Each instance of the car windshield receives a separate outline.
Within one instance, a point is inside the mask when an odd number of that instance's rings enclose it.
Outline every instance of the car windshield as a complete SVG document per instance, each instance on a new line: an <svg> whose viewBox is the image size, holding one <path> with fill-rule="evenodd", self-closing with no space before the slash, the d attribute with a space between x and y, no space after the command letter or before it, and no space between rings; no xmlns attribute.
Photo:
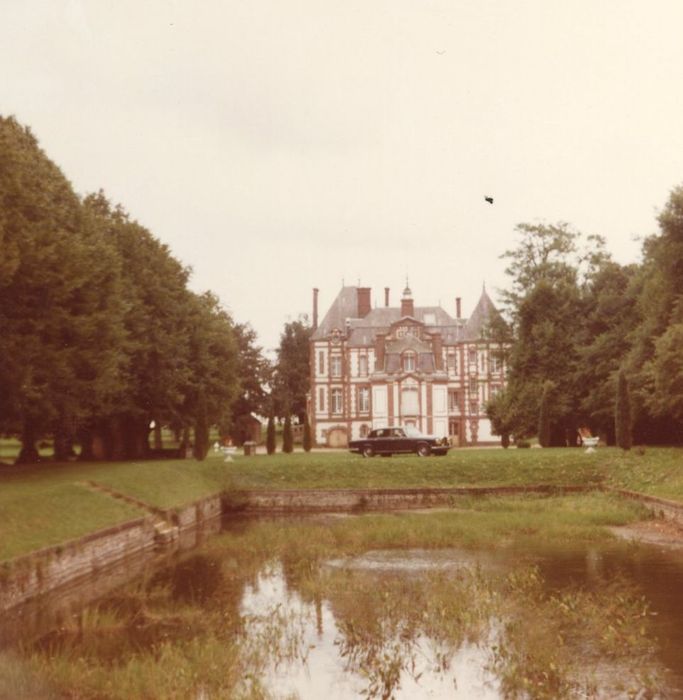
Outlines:
<svg viewBox="0 0 683 700"><path fill-rule="evenodd" d="M414 426L410 425L406 425L408 426L404 426L404 428L405 432L408 437L419 437L422 435L420 431Z"/></svg>

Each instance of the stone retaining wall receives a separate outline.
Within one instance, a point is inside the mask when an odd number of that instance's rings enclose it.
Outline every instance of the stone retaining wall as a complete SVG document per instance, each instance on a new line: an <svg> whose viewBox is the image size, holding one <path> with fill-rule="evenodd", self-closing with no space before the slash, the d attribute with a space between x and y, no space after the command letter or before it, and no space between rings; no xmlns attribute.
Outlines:
<svg viewBox="0 0 683 700"><path fill-rule="evenodd" d="M683 504L679 502L673 501L650 495L622 489L611 489L611 491L629 499L637 501L652 510L656 516L664 518L683 528Z"/></svg>
<svg viewBox="0 0 683 700"><path fill-rule="evenodd" d="M222 495L213 495L177 509L166 512L166 519L176 525L180 531L195 528L204 524L208 521L220 518L223 512Z"/></svg>
<svg viewBox="0 0 683 700"><path fill-rule="evenodd" d="M77 539L39 550L3 563L0 567L0 613L41 595L75 582L92 577L105 569L115 567L126 561L146 556L151 558L159 547L169 546L185 549L196 546L205 536L219 531L223 512L221 495L214 495L174 510L160 511L156 509L149 515L89 534ZM163 513L165 522L160 520L159 513ZM160 538L162 529L166 537Z"/></svg>
<svg viewBox="0 0 683 700"><path fill-rule="evenodd" d="M231 514L252 513L323 512L359 512L370 510L416 509L451 505L455 498L466 496L483 496L537 494L545 495L586 492L593 489L581 486L560 487L544 485L521 487L502 486L498 487L425 488L387 489L323 489L233 492L225 497L225 512Z"/></svg>
<svg viewBox="0 0 683 700"><path fill-rule="evenodd" d="M132 556L147 551L153 551L155 546L155 530L152 517L147 516L89 534L81 538L39 550L4 563L0 569L0 613L30 599L77 580L91 576Z"/></svg>

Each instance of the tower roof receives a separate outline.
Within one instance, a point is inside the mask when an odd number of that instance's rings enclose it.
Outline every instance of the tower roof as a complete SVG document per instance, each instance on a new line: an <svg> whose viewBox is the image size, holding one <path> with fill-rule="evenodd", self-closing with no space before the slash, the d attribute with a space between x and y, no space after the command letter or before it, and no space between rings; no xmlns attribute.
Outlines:
<svg viewBox="0 0 683 700"><path fill-rule="evenodd" d="M324 339L335 327L343 331L347 318L358 318L358 287L344 286L342 288L312 336L313 339Z"/></svg>
<svg viewBox="0 0 683 700"><path fill-rule="evenodd" d="M481 338L484 330L491 320L500 316L498 311L489 296L484 286L479 300L475 308L465 326L465 340L476 340Z"/></svg>

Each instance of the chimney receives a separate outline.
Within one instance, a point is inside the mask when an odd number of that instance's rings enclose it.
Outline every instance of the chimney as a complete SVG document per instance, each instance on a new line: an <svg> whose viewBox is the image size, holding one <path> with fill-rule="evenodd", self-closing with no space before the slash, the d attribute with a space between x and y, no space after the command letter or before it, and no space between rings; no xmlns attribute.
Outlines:
<svg viewBox="0 0 683 700"><path fill-rule="evenodd" d="M461 313L461 299L460 297L456 297L456 318L458 319L462 318Z"/></svg>
<svg viewBox="0 0 683 700"><path fill-rule="evenodd" d="M434 357L435 365L436 370L443 370L443 348L442 337L440 333L432 335L432 348Z"/></svg>
<svg viewBox="0 0 683 700"><path fill-rule="evenodd" d="M385 362L385 344L386 334L382 333L377 333L375 340L375 371L383 371Z"/></svg>
<svg viewBox="0 0 683 700"><path fill-rule="evenodd" d="M367 288L357 287L358 313L358 318L364 318L371 310L371 288Z"/></svg>
<svg viewBox="0 0 683 700"><path fill-rule="evenodd" d="M319 288L313 288L313 330L315 331L318 326L318 298Z"/></svg>
<svg viewBox="0 0 683 700"><path fill-rule="evenodd" d="M389 307L389 295L390 289L389 287L385 287L384 292L385 290L385 307Z"/></svg>

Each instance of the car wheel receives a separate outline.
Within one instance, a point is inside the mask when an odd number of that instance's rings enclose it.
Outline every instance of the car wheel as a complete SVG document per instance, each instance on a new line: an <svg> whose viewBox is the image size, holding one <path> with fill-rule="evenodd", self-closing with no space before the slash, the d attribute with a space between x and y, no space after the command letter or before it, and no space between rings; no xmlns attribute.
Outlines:
<svg viewBox="0 0 683 700"><path fill-rule="evenodd" d="M373 457L375 453L371 445L366 445L363 449L362 455L367 458Z"/></svg>
<svg viewBox="0 0 683 700"><path fill-rule="evenodd" d="M431 451L429 446L425 444L423 444L418 446L417 451L418 456L422 457L426 457L430 455Z"/></svg>

